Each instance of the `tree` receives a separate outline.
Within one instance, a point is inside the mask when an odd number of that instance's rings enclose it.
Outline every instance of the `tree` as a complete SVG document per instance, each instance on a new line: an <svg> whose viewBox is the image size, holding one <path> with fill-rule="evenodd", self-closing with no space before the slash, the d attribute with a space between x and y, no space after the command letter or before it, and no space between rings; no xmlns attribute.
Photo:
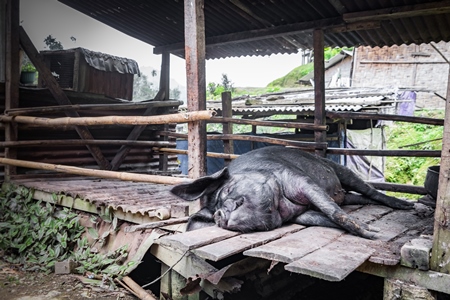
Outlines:
<svg viewBox="0 0 450 300"><path fill-rule="evenodd" d="M63 46L60 41L57 41L50 33L44 40L44 42L46 45L50 50L63 50Z"/></svg>
<svg viewBox="0 0 450 300"><path fill-rule="evenodd" d="M134 101L139 100L146 100L153 99L156 95L158 91L154 88L152 83L148 81L148 77L142 73L141 77L136 75L134 77L133 92L133 99Z"/></svg>

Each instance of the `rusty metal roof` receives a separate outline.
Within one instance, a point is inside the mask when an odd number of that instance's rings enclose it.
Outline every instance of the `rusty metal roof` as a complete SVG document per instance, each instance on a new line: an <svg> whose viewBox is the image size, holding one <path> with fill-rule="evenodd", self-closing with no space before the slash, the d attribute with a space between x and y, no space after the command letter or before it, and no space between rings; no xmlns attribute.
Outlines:
<svg viewBox="0 0 450 300"><path fill-rule="evenodd" d="M371 46L386 46L415 43L417 44L444 41L450 41L450 1L410 0L306 0L302 1L284 0L264 0L260 1L240 0L204 0L205 28L207 48L206 55L208 59L245 56L261 56L280 53L295 53L300 49L313 49L312 32L314 28L324 28L326 46L338 47L366 45ZM131 1L109 0L58 0L61 2L112 27L149 44L155 46L155 54L166 50L180 57L184 57L184 0L135 0Z"/></svg>

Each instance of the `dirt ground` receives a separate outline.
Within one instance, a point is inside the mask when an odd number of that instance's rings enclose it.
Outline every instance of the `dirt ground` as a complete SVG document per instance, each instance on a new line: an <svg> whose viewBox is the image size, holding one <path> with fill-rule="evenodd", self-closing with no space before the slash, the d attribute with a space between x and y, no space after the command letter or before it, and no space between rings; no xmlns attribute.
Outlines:
<svg viewBox="0 0 450 300"><path fill-rule="evenodd" d="M5 300L72 300L95 299L104 300L108 299L131 300L139 299L123 288L120 288L116 291L110 291L90 285L85 285L74 275L56 275L53 273L47 275L41 272L26 272L21 270L20 267L9 264L0 259L0 299Z"/></svg>

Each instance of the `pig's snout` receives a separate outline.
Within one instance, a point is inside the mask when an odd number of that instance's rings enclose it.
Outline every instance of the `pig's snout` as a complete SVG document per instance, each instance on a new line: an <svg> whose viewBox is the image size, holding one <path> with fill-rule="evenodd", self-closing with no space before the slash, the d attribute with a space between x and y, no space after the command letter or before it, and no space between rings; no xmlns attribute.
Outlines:
<svg viewBox="0 0 450 300"><path fill-rule="evenodd" d="M224 228L226 226L227 222L227 215L223 209L218 209L214 214L214 220L217 226Z"/></svg>

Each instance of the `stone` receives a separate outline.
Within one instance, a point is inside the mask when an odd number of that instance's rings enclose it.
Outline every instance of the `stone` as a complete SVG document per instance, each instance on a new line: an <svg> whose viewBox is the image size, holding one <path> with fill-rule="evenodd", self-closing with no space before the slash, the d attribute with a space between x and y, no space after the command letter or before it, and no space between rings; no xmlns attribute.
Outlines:
<svg viewBox="0 0 450 300"><path fill-rule="evenodd" d="M432 240L426 237L422 237L417 239L414 239L404 245L401 249L401 265L412 268L417 268L425 271L429 270L430 256L432 245Z"/></svg>

